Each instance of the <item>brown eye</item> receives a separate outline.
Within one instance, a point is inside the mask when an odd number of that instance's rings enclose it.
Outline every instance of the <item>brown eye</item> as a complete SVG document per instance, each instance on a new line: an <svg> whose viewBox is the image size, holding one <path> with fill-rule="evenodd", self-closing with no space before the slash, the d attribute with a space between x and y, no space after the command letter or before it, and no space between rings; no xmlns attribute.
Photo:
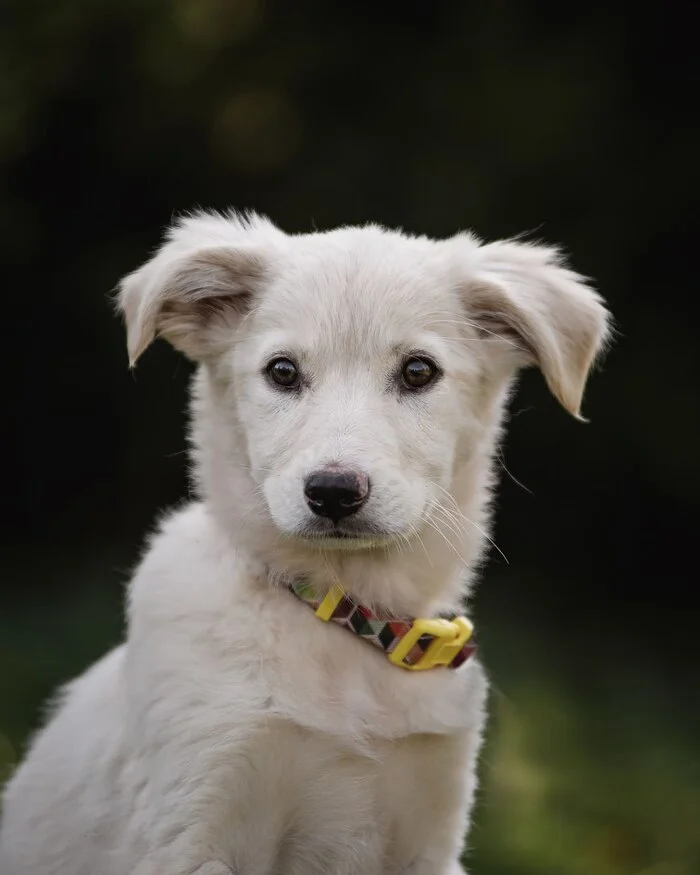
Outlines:
<svg viewBox="0 0 700 875"><path fill-rule="evenodd" d="M290 360L286 358L279 358L272 361L267 368L267 373L269 377L273 382L281 387L289 389L296 388L299 383L299 374L297 366Z"/></svg>
<svg viewBox="0 0 700 875"><path fill-rule="evenodd" d="M401 374L402 380L405 386L409 388L416 389L421 388L427 385L437 377L439 373L437 366L429 359L417 357L411 357L405 361Z"/></svg>

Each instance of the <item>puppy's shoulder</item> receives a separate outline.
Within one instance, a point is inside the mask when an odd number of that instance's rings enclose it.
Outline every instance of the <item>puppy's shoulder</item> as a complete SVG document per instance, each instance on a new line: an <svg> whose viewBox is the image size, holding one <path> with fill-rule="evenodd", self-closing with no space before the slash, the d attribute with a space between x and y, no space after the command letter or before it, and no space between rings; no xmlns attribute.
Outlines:
<svg viewBox="0 0 700 875"><path fill-rule="evenodd" d="M148 545L129 587L129 612L132 619L142 613L165 619L173 619L185 615L215 614L229 608L241 578L257 575L260 571L245 553L237 549L233 539L220 526L204 504L198 502L184 506L162 518Z"/></svg>

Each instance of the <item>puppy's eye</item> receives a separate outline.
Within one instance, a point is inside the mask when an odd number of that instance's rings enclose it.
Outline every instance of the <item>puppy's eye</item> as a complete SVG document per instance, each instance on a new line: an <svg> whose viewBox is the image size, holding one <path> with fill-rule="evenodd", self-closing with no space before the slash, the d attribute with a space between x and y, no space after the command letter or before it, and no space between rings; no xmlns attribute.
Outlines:
<svg viewBox="0 0 700 875"><path fill-rule="evenodd" d="M300 378L298 368L290 359L284 358L278 358L270 362L266 370L267 374L272 381L281 387L288 389L292 389L298 387Z"/></svg>
<svg viewBox="0 0 700 875"><path fill-rule="evenodd" d="M424 387L434 380L439 374L439 370L436 364L427 358L417 357L410 357L404 363L401 374L402 382L406 388L416 389Z"/></svg>

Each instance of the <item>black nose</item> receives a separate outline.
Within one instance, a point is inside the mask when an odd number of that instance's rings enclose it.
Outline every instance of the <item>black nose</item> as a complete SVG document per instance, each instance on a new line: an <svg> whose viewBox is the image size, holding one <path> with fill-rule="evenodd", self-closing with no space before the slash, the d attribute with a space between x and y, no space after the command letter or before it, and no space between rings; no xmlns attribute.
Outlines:
<svg viewBox="0 0 700 875"><path fill-rule="evenodd" d="M367 500L369 493L369 480L366 474L351 470L330 467L310 474L305 483L305 496L310 509L317 515L329 518L335 522L358 511Z"/></svg>

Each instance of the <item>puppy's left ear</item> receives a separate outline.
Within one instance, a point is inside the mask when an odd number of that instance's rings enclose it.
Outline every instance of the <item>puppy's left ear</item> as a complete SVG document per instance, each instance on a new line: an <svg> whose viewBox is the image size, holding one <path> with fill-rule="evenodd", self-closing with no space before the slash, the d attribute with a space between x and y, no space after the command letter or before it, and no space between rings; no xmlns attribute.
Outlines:
<svg viewBox="0 0 700 875"><path fill-rule="evenodd" d="M186 254L173 253L171 244L166 244L157 255L139 269L123 279L118 288L117 302L126 322L129 359L131 367L156 337L161 335L189 358L201 362L217 349L217 338L227 338L250 306L252 296L262 284L266 273L266 261L258 246L242 245L202 247Z"/></svg>
<svg viewBox="0 0 700 875"><path fill-rule="evenodd" d="M499 241L481 246L472 251L472 276L463 287L463 298L471 320L516 366L535 364L540 368L551 391L566 410L579 419L583 393L590 368L605 345L610 333L610 317L599 295L590 288L583 277L568 269L556 248L511 241ZM473 246L474 238L468 239Z"/></svg>

